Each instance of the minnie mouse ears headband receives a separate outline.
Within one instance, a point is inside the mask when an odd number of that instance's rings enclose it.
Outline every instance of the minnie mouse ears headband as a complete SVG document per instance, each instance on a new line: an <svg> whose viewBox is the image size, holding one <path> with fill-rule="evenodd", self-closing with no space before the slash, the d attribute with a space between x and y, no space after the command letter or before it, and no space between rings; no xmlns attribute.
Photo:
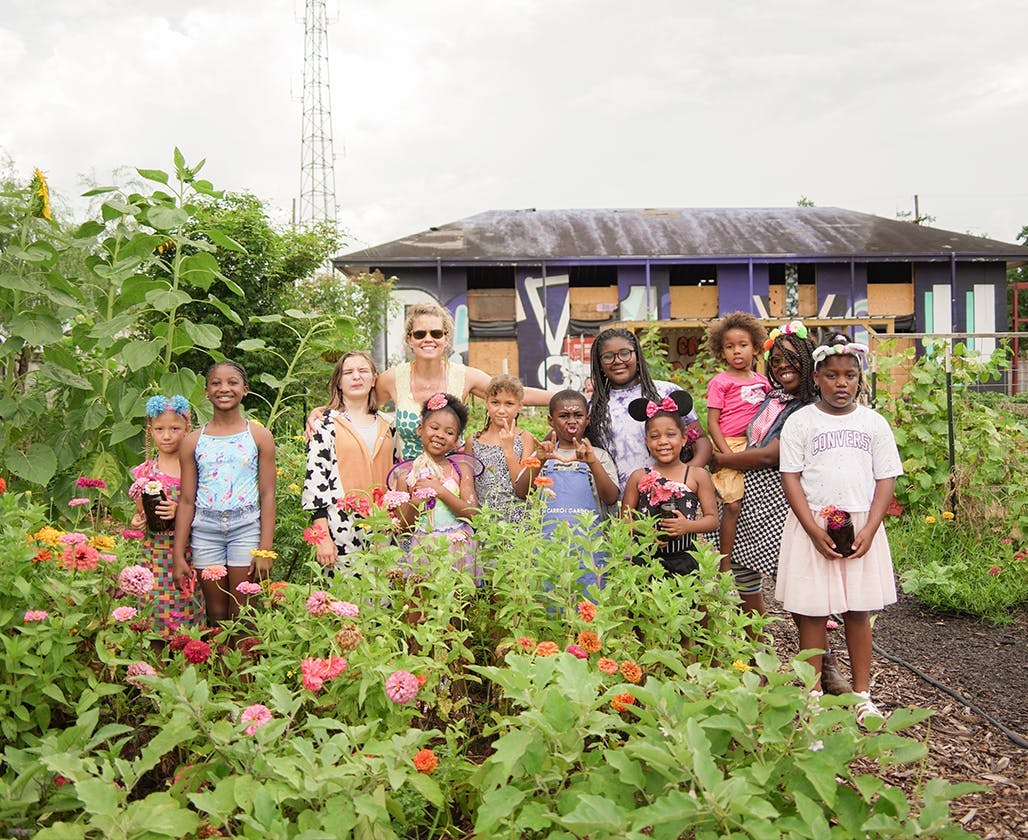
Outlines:
<svg viewBox="0 0 1028 840"><path fill-rule="evenodd" d="M693 401L691 395L684 391L680 390L671 393L659 402L654 402L644 398L635 399L629 403L627 409L630 416L637 421L644 422L661 412L665 412L682 416L688 415L692 411Z"/></svg>
<svg viewBox="0 0 1028 840"><path fill-rule="evenodd" d="M178 414L183 417L188 417L191 408L189 403L184 396L180 395L169 396L161 395L151 397L147 400L145 408L146 414L148 418L153 419L168 411Z"/></svg>
<svg viewBox="0 0 1028 840"><path fill-rule="evenodd" d="M770 353L776 340L782 336L794 336L799 339L803 340L807 339L809 334L806 326L799 319L795 319L779 327L774 328L769 334L768 338L764 344L764 357L765 361L769 359Z"/></svg>

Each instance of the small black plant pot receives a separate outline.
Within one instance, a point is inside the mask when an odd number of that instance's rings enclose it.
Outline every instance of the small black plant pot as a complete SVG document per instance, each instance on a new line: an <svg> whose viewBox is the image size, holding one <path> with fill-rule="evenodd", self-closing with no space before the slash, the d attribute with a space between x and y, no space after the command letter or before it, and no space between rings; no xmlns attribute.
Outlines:
<svg viewBox="0 0 1028 840"><path fill-rule="evenodd" d="M161 533L174 530L175 524L174 519L165 519L159 516L156 509L159 504L165 502L167 498L163 490L158 494L143 493L140 497L148 528L152 533Z"/></svg>
<svg viewBox="0 0 1028 840"><path fill-rule="evenodd" d="M854 553L853 544L855 536L852 518L847 515L847 523L837 528L827 527L826 529L829 536L835 544L837 552L845 557L852 555Z"/></svg>

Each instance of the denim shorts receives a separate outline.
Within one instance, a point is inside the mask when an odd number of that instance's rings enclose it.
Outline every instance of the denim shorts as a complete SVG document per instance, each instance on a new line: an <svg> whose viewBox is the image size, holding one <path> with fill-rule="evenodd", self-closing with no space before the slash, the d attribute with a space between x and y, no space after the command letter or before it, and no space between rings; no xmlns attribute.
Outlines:
<svg viewBox="0 0 1028 840"><path fill-rule="evenodd" d="M194 568L201 569L218 565L233 567L248 567L253 559L251 551L259 547L260 531L260 511L257 505L229 510L219 510L203 508L196 509L191 531L191 562Z"/></svg>

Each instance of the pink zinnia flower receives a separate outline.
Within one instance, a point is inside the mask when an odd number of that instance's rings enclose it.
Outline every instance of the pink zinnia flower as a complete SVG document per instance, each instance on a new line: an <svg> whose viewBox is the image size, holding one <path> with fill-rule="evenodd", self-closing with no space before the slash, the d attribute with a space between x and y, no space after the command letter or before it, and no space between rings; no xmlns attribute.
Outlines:
<svg viewBox="0 0 1028 840"><path fill-rule="evenodd" d="M113 554L105 553L100 553L98 557L108 563L112 563L117 561L117 556Z"/></svg>
<svg viewBox="0 0 1028 840"><path fill-rule="evenodd" d="M468 541L468 536L467 532L461 529L453 530L448 534L448 538L451 545L464 543Z"/></svg>
<svg viewBox="0 0 1028 840"><path fill-rule="evenodd" d="M315 693L322 688L325 682L340 675L347 668L347 659L333 656L327 659L319 658L306 658L301 661L302 685Z"/></svg>
<svg viewBox="0 0 1028 840"><path fill-rule="evenodd" d="M243 581L238 584L236 588L237 591L245 595L253 595L257 594L262 590L259 583L247 581Z"/></svg>
<svg viewBox="0 0 1028 840"><path fill-rule="evenodd" d="M23 620L26 622L32 622L43 621L48 617L49 613L43 610L29 610L24 613Z"/></svg>
<svg viewBox="0 0 1028 840"><path fill-rule="evenodd" d="M329 606L329 610L337 616L353 618L359 616L359 610L358 606L352 603L344 601L332 601Z"/></svg>
<svg viewBox="0 0 1028 840"><path fill-rule="evenodd" d="M1002 571L1002 567L998 565L993 565L987 572L992 576L998 576Z"/></svg>
<svg viewBox="0 0 1028 840"><path fill-rule="evenodd" d="M305 605L309 614L313 616L324 616L330 609L331 598L327 592L316 590L307 599Z"/></svg>
<svg viewBox="0 0 1028 840"><path fill-rule="evenodd" d="M425 501L436 498L437 494L433 488L427 487L416 489L413 493L413 497L418 500Z"/></svg>
<svg viewBox="0 0 1028 840"><path fill-rule="evenodd" d="M211 581L217 581L222 579L227 576L228 572L226 567L222 565L215 565L201 570L201 576L202 580Z"/></svg>
<svg viewBox="0 0 1028 840"><path fill-rule="evenodd" d="M574 644L569 644L566 648L566 652L580 659L587 659L589 654L582 648Z"/></svg>
<svg viewBox="0 0 1028 840"><path fill-rule="evenodd" d="M84 534L76 532L70 532L59 536L58 541L65 545L76 545L88 542L88 537Z"/></svg>
<svg viewBox="0 0 1028 840"><path fill-rule="evenodd" d="M254 735L257 729L272 721L272 715L269 709L262 704L254 704L243 710L240 719L241 723L250 723L243 731L248 735Z"/></svg>
<svg viewBox="0 0 1028 840"><path fill-rule="evenodd" d="M72 498L67 503L69 507L75 507L84 505L88 505L91 501L87 498Z"/></svg>
<svg viewBox="0 0 1028 840"><path fill-rule="evenodd" d="M409 501L410 497L407 492L394 490L390 490L385 493L383 497L383 505L388 509L392 510Z"/></svg>
<svg viewBox="0 0 1028 840"><path fill-rule="evenodd" d="M517 643L522 649L527 651L535 649L535 641L529 637L523 637L525 636L517 638Z"/></svg>
<svg viewBox="0 0 1028 840"><path fill-rule="evenodd" d="M603 657L597 661L597 668L602 672L609 675L612 675L618 672L619 668L618 663L611 658Z"/></svg>
<svg viewBox="0 0 1028 840"><path fill-rule="evenodd" d="M839 627L838 623L830 619L826 621L826 629L831 630L839 629L837 628Z"/></svg>
<svg viewBox="0 0 1028 840"><path fill-rule="evenodd" d="M99 478L91 478L80 476L77 480L76 485L80 488L89 488L106 489L107 486L104 480Z"/></svg>
<svg viewBox="0 0 1028 840"><path fill-rule="evenodd" d="M140 540L144 538L144 534L142 531L135 529L123 529L121 534L124 539L138 539Z"/></svg>
<svg viewBox="0 0 1028 840"><path fill-rule="evenodd" d="M91 570L96 568L99 552L95 548L83 543L65 546L62 556L62 561L66 569L73 570Z"/></svg>
<svg viewBox="0 0 1028 840"><path fill-rule="evenodd" d="M124 622L132 620L136 615L138 611L135 608L127 606L122 606L114 609L111 614L112 618L119 622Z"/></svg>
<svg viewBox="0 0 1028 840"><path fill-rule="evenodd" d="M136 678L140 676L152 677L157 676L156 670L149 664L145 662L140 661L132 663L128 666L126 674L126 683L141 689L148 687Z"/></svg>
<svg viewBox="0 0 1028 840"><path fill-rule="evenodd" d="M311 526L304 530L303 537L304 541L313 546L317 546L327 535L323 528L319 526Z"/></svg>
<svg viewBox="0 0 1028 840"><path fill-rule="evenodd" d="M385 692L388 699L397 704L406 704L416 697L419 687L417 678L409 672L401 669L394 672L385 680Z"/></svg>
<svg viewBox="0 0 1028 840"><path fill-rule="evenodd" d="M119 584L122 590L128 594L139 596L143 596L152 591L155 585L155 578L149 568L138 564L124 568L119 575Z"/></svg>

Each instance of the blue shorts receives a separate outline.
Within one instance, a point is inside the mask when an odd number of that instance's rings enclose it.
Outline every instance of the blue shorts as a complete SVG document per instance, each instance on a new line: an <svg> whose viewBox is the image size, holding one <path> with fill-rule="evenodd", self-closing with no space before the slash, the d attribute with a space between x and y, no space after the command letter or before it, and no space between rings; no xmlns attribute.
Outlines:
<svg viewBox="0 0 1028 840"><path fill-rule="evenodd" d="M257 505L229 510L219 510L203 508L196 509L191 531L191 562L194 568L202 569L218 565L233 567L249 567L253 559L251 551L259 547L260 533L260 511Z"/></svg>

